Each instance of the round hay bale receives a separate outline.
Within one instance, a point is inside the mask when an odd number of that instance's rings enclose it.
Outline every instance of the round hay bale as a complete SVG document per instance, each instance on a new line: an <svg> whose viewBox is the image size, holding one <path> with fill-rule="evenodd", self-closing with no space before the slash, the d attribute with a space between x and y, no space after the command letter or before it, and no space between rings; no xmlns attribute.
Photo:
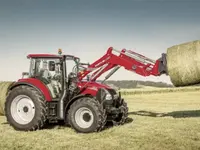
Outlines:
<svg viewBox="0 0 200 150"><path fill-rule="evenodd" d="M174 86L178 87L179 86L187 86L200 83L200 40L195 40L197 41L193 41L173 46L167 49L167 64L168 74Z"/></svg>
<svg viewBox="0 0 200 150"><path fill-rule="evenodd" d="M10 86L15 82L7 81L2 81L4 82L0 82L0 115L5 115L4 112L4 107L6 96L8 91L7 90L9 87Z"/></svg>

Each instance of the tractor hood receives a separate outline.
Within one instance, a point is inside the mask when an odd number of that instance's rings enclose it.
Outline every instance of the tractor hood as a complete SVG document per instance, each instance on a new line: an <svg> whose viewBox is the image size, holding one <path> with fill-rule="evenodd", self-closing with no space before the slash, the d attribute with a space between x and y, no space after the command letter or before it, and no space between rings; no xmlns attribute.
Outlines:
<svg viewBox="0 0 200 150"><path fill-rule="evenodd" d="M85 87L87 88L84 90L83 90L82 94L89 94L95 96L97 93L99 89L103 88L108 90L109 91L113 91L113 92L116 90L111 87L105 84L103 84L96 82L82 81L78 83L79 88L82 89Z"/></svg>
<svg viewBox="0 0 200 150"><path fill-rule="evenodd" d="M82 86L87 85L87 87L94 88L98 88L96 89L102 88L109 89L113 89L111 87L105 84L103 84L96 82L82 81L78 83L79 88L80 87L84 87Z"/></svg>

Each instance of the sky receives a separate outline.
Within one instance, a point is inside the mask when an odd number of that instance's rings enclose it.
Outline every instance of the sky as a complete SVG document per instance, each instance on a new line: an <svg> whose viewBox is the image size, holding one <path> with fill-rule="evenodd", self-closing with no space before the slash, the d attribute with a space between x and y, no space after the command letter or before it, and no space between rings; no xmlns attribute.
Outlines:
<svg viewBox="0 0 200 150"><path fill-rule="evenodd" d="M87 62L92 63L106 53L107 49L111 46L119 50L124 48L129 49L155 60L161 57L161 53L166 53L167 48L182 43L200 39L200 0L109 0L58 0L60 1L50 0L0 0L0 64L1 71L0 80L5 80L9 81L21 78L21 72L28 71L29 65L29 60L25 57L30 53L57 53L58 48L62 48L63 53L77 56L81 58L82 62ZM170 83L170 77L164 75L156 77L152 76L146 77L141 76L122 68L109 79L116 80L147 80L159 82L165 82ZM72 67L70 62L67 67Z"/></svg>

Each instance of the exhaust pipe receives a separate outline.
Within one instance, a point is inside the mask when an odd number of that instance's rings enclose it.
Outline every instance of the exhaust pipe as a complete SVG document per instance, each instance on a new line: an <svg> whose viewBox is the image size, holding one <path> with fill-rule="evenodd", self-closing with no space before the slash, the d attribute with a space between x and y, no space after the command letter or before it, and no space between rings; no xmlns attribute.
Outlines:
<svg viewBox="0 0 200 150"><path fill-rule="evenodd" d="M65 58L61 61L63 61L62 71L63 77L63 81L62 85L63 83L62 87L63 91L62 96L58 103L58 107L59 117L60 119L64 119L64 112L65 114L64 109L64 98L65 100L67 93L66 95L67 91L67 86L65 80L66 82L66 63Z"/></svg>

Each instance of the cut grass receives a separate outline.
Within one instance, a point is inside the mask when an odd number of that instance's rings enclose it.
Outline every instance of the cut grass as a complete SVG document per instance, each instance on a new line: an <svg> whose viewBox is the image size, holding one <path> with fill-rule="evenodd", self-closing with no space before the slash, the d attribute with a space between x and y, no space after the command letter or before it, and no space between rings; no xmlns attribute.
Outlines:
<svg viewBox="0 0 200 150"><path fill-rule="evenodd" d="M0 141L0 147L2 150L7 149L11 150L14 149L53 149L88 150L90 149L95 150L99 150L103 149L108 150L132 150L136 149L145 150L167 150L171 149L176 150L182 149L186 150L193 149L200 149L200 100L199 102L200 92L196 91L192 91L188 92L163 93L159 94L140 94L133 96L126 96L129 108L129 117L134 120L122 126L109 128L99 133L85 134L79 134L67 127L57 126L51 128L33 132L20 132L16 131L5 122L5 117L0 117L1 126L0 127L1 136Z"/></svg>

